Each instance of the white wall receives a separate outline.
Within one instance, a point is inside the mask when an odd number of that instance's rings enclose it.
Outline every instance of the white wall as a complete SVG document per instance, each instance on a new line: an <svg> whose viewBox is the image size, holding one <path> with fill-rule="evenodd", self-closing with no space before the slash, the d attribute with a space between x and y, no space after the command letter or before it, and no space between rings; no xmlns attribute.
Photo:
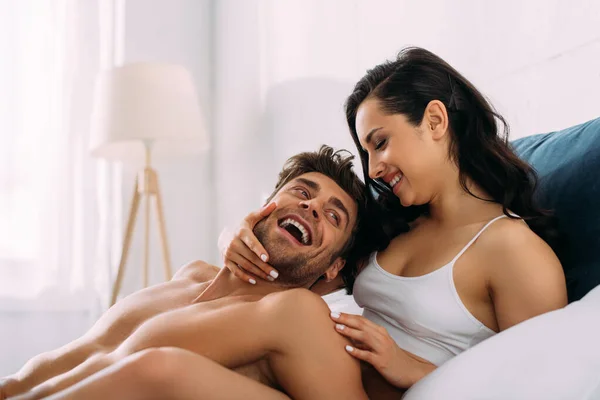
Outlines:
<svg viewBox="0 0 600 400"><path fill-rule="evenodd" d="M207 123L207 129L212 134L212 85L211 0L126 0L123 40L123 63L153 61L181 64L190 70L195 81L200 103ZM187 262L200 258L216 262L216 238L213 233L212 202L213 195L211 152L184 158L157 160L153 164L159 175L159 182L164 205L167 232L173 272ZM142 287L142 263L144 203L142 201L138 214L134 236L121 293L128 294ZM163 281L163 267L155 215L151 214L150 249L150 283ZM127 218L137 166L125 166L123 180L123 219Z"/></svg>
<svg viewBox="0 0 600 400"><path fill-rule="evenodd" d="M488 96L510 123L513 138L569 126L599 116L596 95L600 88L600 3L580 0L569 3L556 1L531 1L524 4L515 0L494 3L469 0L450 2L439 0L424 2L389 0L366 1L362 0L126 0L124 62L155 60L181 63L190 68L195 78L213 139L211 154L157 164L163 190L168 231L174 268L198 257L219 264L215 245L218 234L224 226L235 226L248 211L258 208L272 188L283 161L299 151L316 149L322 142L355 151L344 120L343 104L354 84L368 68L394 56L398 50L407 45L423 46L440 55L462 72ZM138 228L125 281L124 293L140 288L141 282L141 219ZM151 256L153 282L161 280L159 247L155 239ZM124 210L128 207L134 170L125 169Z"/></svg>
<svg viewBox="0 0 600 400"><path fill-rule="evenodd" d="M215 69L217 78L215 128L218 143L215 149L216 192L218 197L216 227L236 225L242 215L259 206L264 194L269 192L283 160L296 152L315 149L322 143L354 149L343 117L343 103L357 80L371 67L394 56L404 46L415 45L427 48L444 58L465 75L488 96L512 126L512 139L536 133L563 128L599 116L600 68L600 3L596 1L521 1L484 2L473 0L453 1L435 0L424 2L389 0L225 0L216 2Z"/></svg>

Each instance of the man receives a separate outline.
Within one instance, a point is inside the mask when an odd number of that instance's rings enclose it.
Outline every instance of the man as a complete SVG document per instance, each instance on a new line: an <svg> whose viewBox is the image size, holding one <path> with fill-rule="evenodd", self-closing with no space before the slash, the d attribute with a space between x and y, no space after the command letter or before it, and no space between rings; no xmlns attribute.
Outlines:
<svg viewBox="0 0 600 400"><path fill-rule="evenodd" d="M196 262L180 269L171 281L142 290L127 297L108 310L83 337L59 349L34 358L4 385L4 397L28 392L18 398L36 399L59 393L58 398L85 398L91 398L94 393L125 395L114 385L94 386L94 374L110 367L103 375L109 375L125 363L143 360L151 349L173 347L189 356L203 356L202 360L215 362L284 392L294 399L367 399L362 387L359 364L343 349L347 343L333 328L327 305L318 295L298 288L310 288L318 279L334 280L348 259L356 259L357 248L352 246L362 227L365 204L364 185L352 171L351 157L345 157L324 145L318 152L299 154L289 159L280 174L272 200L278 208L255 226L255 233L271 256L270 262L281 273L276 281L247 285L224 268L220 270L203 262ZM177 381L165 395L176 399ZM120 375L120 384L126 385L127 380ZM68 391L60 392L79 383Z"/></svg>

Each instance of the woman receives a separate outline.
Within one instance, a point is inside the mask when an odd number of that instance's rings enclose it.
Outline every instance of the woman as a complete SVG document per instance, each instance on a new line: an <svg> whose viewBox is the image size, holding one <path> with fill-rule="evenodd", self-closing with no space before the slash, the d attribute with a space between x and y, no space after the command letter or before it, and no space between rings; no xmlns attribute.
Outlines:
<svg viewBox="0 0 600 400"><path fill-rule="evenodd" d="M552 248L556 237L547 214L536 208L533 198L537 178L531 167L517 157L508 145L508 126L475 87L452 67L431 52L418 48L407 48L400 52L396 60L376 66L359 81L347 101L346 114L349 127L361 158L366 182L386 236L380 238L382 251L373 253L363 265L353 287L356 301L364 310L363 316L332 313L338 332L350 338L357 345L346 348L349 353L371 365L378 374L396 388L408 388L444 362L500 331L540 314L565 306L567 302L565 280L561 265ZM277 274L266 262L269 257L252 233L253 224L272 210L272 206L248 217L224 251L225 265L239 277L252 282L256 276L274 281ZM498 131L497 120L504 125L503 133Z"/></svg>

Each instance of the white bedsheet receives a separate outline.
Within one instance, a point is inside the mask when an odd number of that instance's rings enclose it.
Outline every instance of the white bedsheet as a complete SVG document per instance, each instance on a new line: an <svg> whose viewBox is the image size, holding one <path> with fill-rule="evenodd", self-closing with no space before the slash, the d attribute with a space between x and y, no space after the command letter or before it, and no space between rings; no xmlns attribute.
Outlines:
<svg viewBox="0 0 600 400"><path fill-rule="evenodd" d="M343 289L322 297L327 303L332 311L342 312L344 313L362 315L362 309L356 303L352 295L347 295L345 289Z"/></svg>

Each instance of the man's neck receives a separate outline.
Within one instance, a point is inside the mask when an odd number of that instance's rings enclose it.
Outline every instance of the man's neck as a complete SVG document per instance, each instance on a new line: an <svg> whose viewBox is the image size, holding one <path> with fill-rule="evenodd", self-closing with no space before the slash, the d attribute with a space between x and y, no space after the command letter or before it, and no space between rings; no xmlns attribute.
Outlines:
<svg viewBox="0 0 600 400"><path fill-rule="evenodd" d="M276 281L272 283L261 279L257 279L257 283L253 285L238 278L227 268L223 267L213 279L208 286L194 301L199 302L211 300L223 297L236 296L252 296L263 297L271 293L282 291L290 288L278 285Z"/></svg>

